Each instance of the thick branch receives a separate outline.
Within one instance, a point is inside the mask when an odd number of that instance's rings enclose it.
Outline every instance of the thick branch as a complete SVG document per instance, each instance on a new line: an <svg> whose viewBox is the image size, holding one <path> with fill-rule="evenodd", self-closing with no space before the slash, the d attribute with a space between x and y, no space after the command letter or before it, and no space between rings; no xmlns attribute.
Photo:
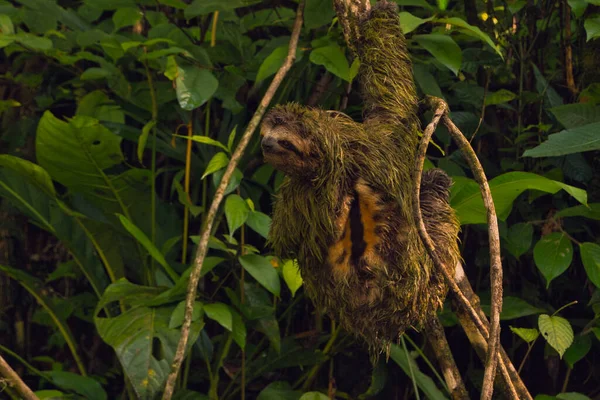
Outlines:
<svg viewBox="0 0 600 400"><path fill-rule="evenodd" d="M218 187L207 215L194 261L194 265L189 281L186 300L184 321L182 327L181 335L162 399L167 400L171 399L174 389L176 379L184 357L190 330L195 297L203 263L206 256L210 235L219 206L224 196L225 190L237 165L255 130L283 79L293 64L295 57L303 17L304 1L300 1L289 46L288 54L285 61L273 79L248 125L227 167Z"/></svg>
<svg viewBox="0 0 600 400"><path fill-rule="evenodd" d="M443 118L443 122L463 153L469 165L480 188L487 214L489 244L490 248L490 277L491 281L490 330L481 399L487 400L491 399L500 343L500 314L502 309L503 295L502 281L503 277L498 222L489 185L482 166L469 142L451 120L446 112Z"/></svg>
<svg viewBox="0 0 600 400"><path fill-rule="evenodd" d="M425 334L437 359L450 393L452 400L458 400L469 399L465 386L446 338L444 328L437 317L427 322Z"/></svg>
<svg viewBox="0 0 600 400"><path fill-rule="evenodd" d="M30 400L40 400L27 385L23 381L19 376L10 366L4 359L1 355L0 357L0 376L6 377L6 382L9 386L14 387L24 400Z"/></svg>

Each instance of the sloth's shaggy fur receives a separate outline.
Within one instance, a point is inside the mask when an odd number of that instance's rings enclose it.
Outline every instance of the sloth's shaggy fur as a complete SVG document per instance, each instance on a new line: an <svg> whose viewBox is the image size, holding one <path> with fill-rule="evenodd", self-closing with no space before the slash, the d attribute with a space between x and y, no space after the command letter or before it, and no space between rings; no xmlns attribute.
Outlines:
<svg viewBox="0 0 600 400"><path fill-rule="evenodd" d="M413 218L412 184L411 170L414 164L419 127L417 112L418 101L412 78L411 66L404 38L400 29L396 5L385 1L377 4L360 26L362 39L356 46L361 63L360 78L365 106L365 121L359 124L343 114L291 104L275 107L266 116L262 126L264 158L287 175L276 200L270 238L274 250L280 257L297 257L308 295L318 307L328 312L348 330L363 338L375 353L382 350L409 327L418 327L435 313L444 300L447 290L442 277L434 272L434 267L419 238ZM424 173L421 194L421 206L427 229L447 265L453 267L460 258L457 242L459 224L448 202L449 177L439 169Z"/></svg>

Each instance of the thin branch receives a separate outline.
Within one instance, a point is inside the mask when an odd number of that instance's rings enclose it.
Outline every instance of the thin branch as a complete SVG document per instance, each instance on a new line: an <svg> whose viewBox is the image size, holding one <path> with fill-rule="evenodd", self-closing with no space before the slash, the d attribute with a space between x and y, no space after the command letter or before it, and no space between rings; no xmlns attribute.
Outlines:
<svg viewBox="0 0 600 400"><path fill-rule="evenodd" d="M444 329L438 318L438 316L428 321L426 327L425 334L437 359L452 399L457 400L470 399L467 392L445 335Z"/></svg>
<svg viewBox="0 0 600 400"><path fill-rule="evenodd" d="M4 359L1 355L0 357L0 376L2 376L6 379L6 383L11 387L14 387L21 396L26 400L40 400L34 393L23 381L19 376L10 366Z"/></svg>
<svg viewBox="0 0 600 400"><path fill-rule="evenodd" d="M238 163L254 132L280 84L294 62L303 18L304 1L301 1L298 6L296 17L289 45L288 54L284 63L276 74L248 125L228 165L217 190L207 215L196 254L193 267L188 286L185 309L185 314L180 339L162 399L170 400L173 394L176 379L184 357L190 330L195 297L203 263L207 252L209 238L219 206L224 196L225 190Z"/></svg>
<svg viewBox="0 0 600 400"><path fill-rule="evenodd" d="M490 277L491 281L490 330L481 399L486 400L491 399L500 343L500 314L502 309L503 295L502 281L503 277L498 222L489 185L482 166L469 142L462 133L454 124L446 112L442 120L461 150L469 165L480 188L487 213L489 248L490 246Z"/></svg>
<svg viewBox="0 0 600 400"><path fill-rule="evenodd" d="M492 328L492 336L496 334L495 347L492 339L491 345L484 341L490 336L485 316L479 315L458 285L447 266L441 260L436 252L435 247L425 227L420 208L420 190L422 170L428 144L439 122L443 118L444 122L461 147L472 153L471 157L476 157L468 142L447 116L448 106L443 100L430 97L429 101L435 110L432 120L425 130L419 147L415 164L414 178L413 201L415 202L414 215L419 234L428 252L434 263L442 273L451 289L457 298L462 308L468 315L482 337L487 351L486 364L486 374L488 385L484 380L484 388L487 390L482 393L482 398L490 398L485 396L491 396L490 389L493 385L499 344L498 338L499 328L499 312L501 308L501 298L499 309L498 304L493 302L498 300L493 297L492 318L497 324L496 332ZM514 398L518 398L510 375L503 360L500 368L506 382L509 392ZM499 263L499 239L497 235L495 238L490 238L490 246L492 265L497 259ZM500 268L500 285L493 283L498 273L496 265L492 273L492 287L493 294L502 296L501 285L501 264ZM489 208L489 202L483 201L488 208L488 219L493 216L494 221L490 223L490 230L497 229L489 234L498 233L495 212ZM468 159L475 173L484 171L478 163ZM486 189L491 203L491 197L484 174L484 183L479 182L482 190ZM455 137L460 135L462 140ZM501 291L497 291L499 285ZM492 350L495 354L491 355Z"/></svg>

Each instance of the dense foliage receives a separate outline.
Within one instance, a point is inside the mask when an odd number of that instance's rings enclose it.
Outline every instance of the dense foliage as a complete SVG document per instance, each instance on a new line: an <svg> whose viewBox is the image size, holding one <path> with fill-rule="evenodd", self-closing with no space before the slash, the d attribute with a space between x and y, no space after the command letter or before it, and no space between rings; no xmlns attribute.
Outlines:
<svg viewBox="0 0 600 400"><path fill-rule="evenodd" d="M294 1L246 0L0 0L0 124L0 352L41 398L159 398L179 337L186 286L201 223L230 156L274 73L283 62L297 5ZM398 0L420 94L442 97L450 104L452 119L471 140L488 174L501 225L505 293L501 341L531 392L541 399L584 399L599 396L600 298L600 162L595 151L600 150L600 2L596 0L522 0L454 1ZM364 346L315 309L304 296L297 264L272 256L267 242L272 198L283 177L262 162L256 137L235 173L205 260L187 356L176 398L262 399L377 398L449 397L423 335L412 330L373 367ZM361 117L361 102L354 79L359 66L346 46L329 0L308 0L296 62L275 98L279 104L291 101L345 112L358 121ZM484 304L489 303L487 231L479 189L458 150L440 126L429 163L446 170L455 180L450 201L462 223L461 246L466 271ZM484 370L465 338L448 301L441 317L458 365L473 396L477 394ZM0 396L18 397L0 382Z"/></svg>

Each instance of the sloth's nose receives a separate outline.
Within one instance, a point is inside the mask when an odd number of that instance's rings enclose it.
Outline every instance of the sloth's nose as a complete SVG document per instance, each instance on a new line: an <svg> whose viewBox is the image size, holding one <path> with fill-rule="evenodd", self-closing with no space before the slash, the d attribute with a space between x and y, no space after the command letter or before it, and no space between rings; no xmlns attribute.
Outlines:
<svg viewBox="0 0 600 400"><path fill-rule="evenodd" d="M265 138L264 136L261 142L261 145L263 152L269 152L273 150L277 144L277 140L272 137L270 137L266 136Z"/></svg>

